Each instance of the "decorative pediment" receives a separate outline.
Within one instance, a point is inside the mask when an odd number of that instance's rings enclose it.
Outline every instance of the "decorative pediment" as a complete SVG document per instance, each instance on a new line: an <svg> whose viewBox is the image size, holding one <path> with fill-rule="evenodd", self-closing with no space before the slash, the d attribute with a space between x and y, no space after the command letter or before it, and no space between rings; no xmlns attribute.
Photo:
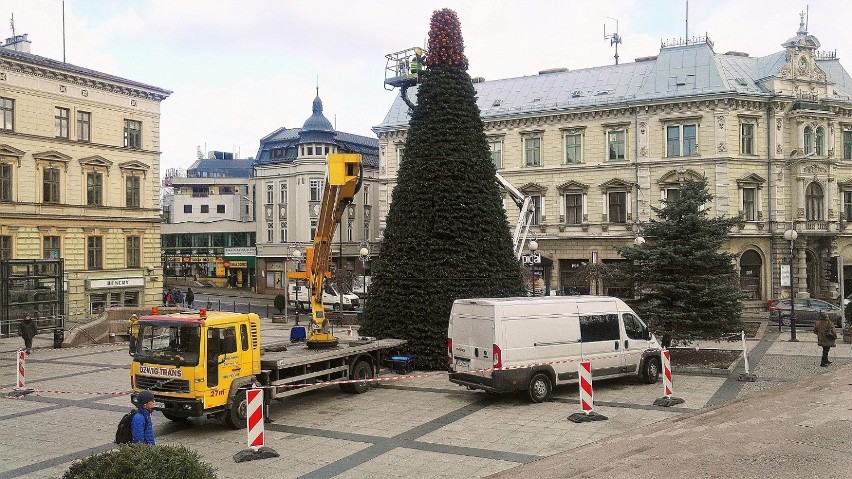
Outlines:
<svg viewBox="0 0 852 479"><path fill-rule="evenodd" d="M605 191L610 190L616 190L633 189L634 183L626 181L616 178L617 179L612 179L605 182L600 185L601 190Z"/></svg>
<svg viewBox="0 0 852 479"><path fill-rule="evenodd" d="M7 157L14 157L19 159L26 153L18 149L10 146L6 144L0 144L0 156Z"/></svg>
<svg viewBox="0 0 852 479"><path fill-rule="evenodd" d="M33 154L33 158L38 161L60 162L67 163L72 159L71 157L62 153L52 150Z"/></svg>
<svg viewBox="0 0 852 479"><path fill-rule="evenodd" d="M146 164L137 160L132 160L123 162L118 165L121 170L126 170L146 171L150 169L150 165Z"/></svg>
<svg viewBox="0 0 852 479"><path fill-rule="evenodd" d="M525 193L529 194L531 193L536 194L540 193L541 194L545 193L547 189L546 187L536 183L532 182L526 184L519 188L519 190Z"/></svg>
<svg viewBox="0 0 852 479"><path fill-rule="evenodd" d="M99 155L95 155L93 156L86 157L78 160L81 166L96 167L101 167L110 168L114 163Z"/></svg>
<svg viewBox="0 0 852 479"><path fill-rule="evenodd" d="M696 181L701 179L703 175L691 169L685 170L671 170L660 177L658 181L658 185L670 185L679 184L682 178L685 180L689 180Z"/></svg>
<svg viewBox="0 0 852 479"><path fill-rule="evenodd" d="M742 177L736 180L738 186L755 186L761 187L767 180L756 174L752 173Z"/></svg>
<svg viewBox="0 0 852 479"><path fill-rule="evenodd" d="M837 182L837 184L839 189L842 190L852 190L852 178L844 180L840 181Z"/></svg>
<svg viewBox="0 0 852 479"><path fill-rule="evenodd" d="M568 190L578 190L587 191L590 186L573 180L570 180L557 186L557 190L561 192Z"/></svg>

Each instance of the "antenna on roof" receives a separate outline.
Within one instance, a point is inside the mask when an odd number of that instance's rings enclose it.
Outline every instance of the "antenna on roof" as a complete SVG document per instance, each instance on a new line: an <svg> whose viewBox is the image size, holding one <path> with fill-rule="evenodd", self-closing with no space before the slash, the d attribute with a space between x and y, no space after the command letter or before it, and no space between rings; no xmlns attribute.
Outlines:
<svg viewBox="0 0 852 479"><path fill-rule="evenodd" d="M688 4L688 0L686 0L685 24L685 38L689 39L688 30L689 13Z"/></svg>
<svg viewBox="0 0 852 479"><path fill-rule="evenodd" d="M618 57L619 59L618 50L618 45L622 43L622 39L618 31L618 20L614 18L610 17L605 17L615 21L615 32L607 36L606 29L606 23L604 23L604 39L610 39L611 43L611 46L615 45L615 52L614 56L615 60L615 64L618 65Z"/></svg>
<svg viewBox="0 0 852 479"><path fill-rule="evenodd" d="M14 13L12 13L10 22L12 33L13 40L16 35L15 34L14 15ZM17 41L15 44L15 48L17 51Z"/></svg>

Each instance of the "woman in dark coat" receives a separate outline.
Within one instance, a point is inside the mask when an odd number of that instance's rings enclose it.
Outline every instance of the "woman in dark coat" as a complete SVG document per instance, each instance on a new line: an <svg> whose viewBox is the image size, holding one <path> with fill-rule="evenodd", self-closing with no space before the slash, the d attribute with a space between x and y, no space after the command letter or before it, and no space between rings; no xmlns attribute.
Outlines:
<svg viewBox="0 0 852 479"><path fill-rule="evenodd" d="M814 325L813 331L818 337L818 343L823 349L822 358L820 366L825 367L832 363L828 359L829 349L836 346L836 338L837 336L835 326L828 318L827 313L820 313L819 318ZM829 337L829 332L831 333L831 337Z"/></svg>

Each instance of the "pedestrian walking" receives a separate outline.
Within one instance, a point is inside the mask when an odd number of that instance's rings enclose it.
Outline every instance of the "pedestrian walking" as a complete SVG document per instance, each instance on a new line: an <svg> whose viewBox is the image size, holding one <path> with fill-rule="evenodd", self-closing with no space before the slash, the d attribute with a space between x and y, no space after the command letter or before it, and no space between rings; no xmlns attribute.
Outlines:
<svg viewBox="0 0 852 479"><path fill-rule="evenodd" d="M166 298L166 305L169 306L174 306L174 297L173 293L170 289L167 293Z"/></svg>
<svg viewBox="0 0 852 479"><path fill-rule="evenodd" d="M19 323L19 331L20 335L23 339L27 355L31 354L32 344L34 336L37 334L36 324L32 319L30 314L26 313L23 320Z"/></svg>
<svg viewBox="0 0 852 479"><path fill-rule="evenodd" d="M817 321L815 322L813 330L818 337L818 345L823 348L822 357L820 367L827 367L831 362L828 358L830 348L836 347L836 340L837 336L835 326L829 319L826 313L821 312Z"/></svg>
<svg viewBox="0 0 852 479"><path fill-rule="evenodd" d="M136 443L142 443L154 445L155 443L151 413L155 408L154 394L148 390L144 390L136 396L137 414L133 415L131 426L132 437L131 442Z"/></svg>
<svg viewBox="0 0 852 479"><path fill-rule="evenodd" d="M186 300L187 306L191 308L193 306L194 298L194 292L193 292L191 287L189 287L186 294L185 298Z"/></svg>

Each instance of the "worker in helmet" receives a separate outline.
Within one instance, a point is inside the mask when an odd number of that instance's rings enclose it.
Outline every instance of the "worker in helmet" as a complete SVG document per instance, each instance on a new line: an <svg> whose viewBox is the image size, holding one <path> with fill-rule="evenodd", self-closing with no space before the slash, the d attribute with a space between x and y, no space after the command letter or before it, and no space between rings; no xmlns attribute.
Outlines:
<svg viewBox="0 0 852 479"><path fill-rule="evenodd" d="M411 75L417 76L421 71L425 61L424 51L420 48L415 48L415 53L410 63L410 69Z"/></svg>

